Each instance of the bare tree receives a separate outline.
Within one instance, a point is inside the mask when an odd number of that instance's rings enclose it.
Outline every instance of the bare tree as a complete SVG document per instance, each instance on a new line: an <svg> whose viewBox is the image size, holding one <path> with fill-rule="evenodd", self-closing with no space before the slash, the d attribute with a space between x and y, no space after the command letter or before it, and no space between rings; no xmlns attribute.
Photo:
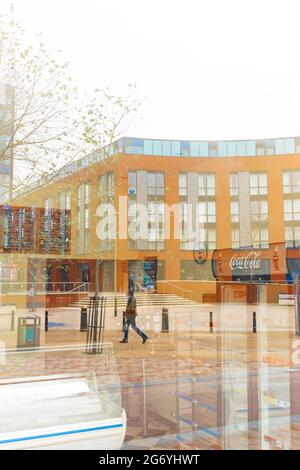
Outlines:
<svg viewBox="0 0 300 470"><path fill-rule="evenodd" d="M11 87L14 91L12 114L6 113L6 120L4 126L9 137L2 145L0 149L0 159L6 158L13 155L15 166L15 186L25 185L29 187L33 180L44 174L53 172L72 159L76 159L83 149L83 141L80 141L78 132L79 124L76 118L76 109L79 99L78 91L67 73L68 64L60 59L60 51L48 51L43 42L41 35L37 34L32 44L28 44L26 33L19 24L15 21L12 8L10 13L0 15L0 41L1 47L0 82Z"/></svg>

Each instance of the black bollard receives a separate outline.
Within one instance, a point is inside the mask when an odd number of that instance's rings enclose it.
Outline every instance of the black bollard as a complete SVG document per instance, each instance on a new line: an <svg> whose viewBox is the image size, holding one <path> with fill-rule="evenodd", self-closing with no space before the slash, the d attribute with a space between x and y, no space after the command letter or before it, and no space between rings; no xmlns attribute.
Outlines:
<svg viewBox="0 0 300 470"><path fill-rule="evenodd" d="M47 333L48 329L48 311L45 311L45 330Z"/></svg>
<svg viewBox="0 0 300 470"><path fill-rule="evenodd" d="M168 308L164 307L162 309L162 325L161 332L169 332L169 323Z"/></svg>
<svg viewBox="0 0 300 470"><path fill-rule="evenodd" d="M15 319L15 310L12 310L11 313L11 331L14 331Z"/></svg>
<svg viewBox="0 0 300 470"><path fill-rule="evenodd" d="M209 312L209 323L210 333L213 333L213 312Z"/></svg>
<svg viewBox="0 0 300 470"><path fill-rule="evenodd" d="M81 307L80 325L80 332L86 332L87 330L87 322L88 324L87 317L87 308L83 307Z"/></svg>
<svg viewBox="0 0 300 470"><path fill-rule="evenodd" d="M256 333L257 332L256 319L256 312L253 312L253 333Z"/></svg>

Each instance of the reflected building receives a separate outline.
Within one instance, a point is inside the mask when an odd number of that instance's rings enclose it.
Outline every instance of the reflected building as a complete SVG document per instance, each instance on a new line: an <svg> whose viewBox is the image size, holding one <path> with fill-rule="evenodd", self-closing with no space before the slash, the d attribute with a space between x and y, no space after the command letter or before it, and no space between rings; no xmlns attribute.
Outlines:
<svg viewBox="0 0 300 470"><path fill-rule="evenodd" d="M180 141L141 139L124 137L99 152L72 163L56 174L37 182L30 191L16 193L14 201L18 205L71 210L72 218L70 254L58 261L69 267L70 282L86 282L95 283L96 259L101 259L99 282L102 291L124 291L133 286L138 290L153 289L163 292L178 288L183 296L191 292L195 301L206 302L216 301L220 297L215 280L227 276L230 269L230 282L281 282L287 285L293 280L285 260L289 258L294 271L298 269L300 238L300 137L241 141ZM111 224L103 235L98 233L101 211L105 205L109 217L114 217L114 208L118 217L116 225ZM51 260L50 282L64 282L62 275L56 268L55 260ZM141 217L135 207L144 207L147 223L141 235L141 228L145 216ZM243 269L243 260L247 258L246 265ZM254 259L247 259L249 252Z"/></svg>

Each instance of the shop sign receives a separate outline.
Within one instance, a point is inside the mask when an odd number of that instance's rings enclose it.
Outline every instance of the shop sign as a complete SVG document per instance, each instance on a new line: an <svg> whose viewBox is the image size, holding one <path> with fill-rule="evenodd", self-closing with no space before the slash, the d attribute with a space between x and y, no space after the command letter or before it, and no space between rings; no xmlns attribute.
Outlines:
<svg viewBox="0 0 300 470"><path fill-rule="evenodd" d="M238 270L245 271L254 270L258 270L261 268L261 264L260 253L254 252L250 252L245 256L241 256L237 254L235 254L231 257L230 262L230 267L232 271Z"/></svg>

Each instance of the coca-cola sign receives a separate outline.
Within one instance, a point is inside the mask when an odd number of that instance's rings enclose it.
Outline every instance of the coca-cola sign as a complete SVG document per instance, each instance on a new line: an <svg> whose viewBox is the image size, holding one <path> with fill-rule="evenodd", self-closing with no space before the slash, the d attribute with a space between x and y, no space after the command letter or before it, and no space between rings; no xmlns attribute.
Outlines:
<svg viewBox="0 0 300 470"><path fill-rule="evenodd" d="M241 256L238 254L233 255L231 258L230 263L230 267L232 271L239 270L258 270L261 268L261 264L260 253L254 252L250 252L245 256Z"/></svg>

